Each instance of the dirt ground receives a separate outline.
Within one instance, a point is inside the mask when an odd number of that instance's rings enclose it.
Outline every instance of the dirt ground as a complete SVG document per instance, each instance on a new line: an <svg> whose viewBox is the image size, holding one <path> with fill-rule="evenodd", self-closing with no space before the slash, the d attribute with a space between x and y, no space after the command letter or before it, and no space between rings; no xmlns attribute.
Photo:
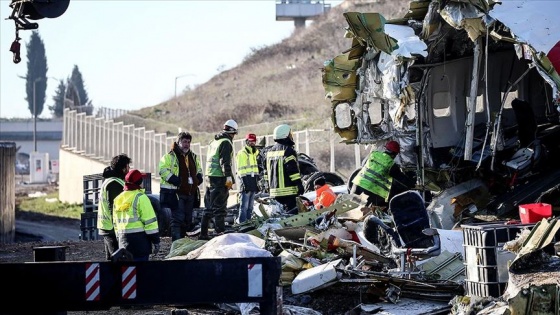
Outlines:
<svg viewBox="0 0 560 315"><path fill-rule="evenodd" d="M2 245L0 252L0 263L7 262L30 262L34 261L33 248L44 246L66 246L65 255L66 261L104 261L103 243L101 240L89 241L78 241L44 242L28 235L18 235L16 242L12 244ZM283 305L294 305L312 309L323 314L345 314L357 306L364 297L355 287L350 290L341 286L323 289L311 294L293 295L289 286L285 286L283 290ZM156 306L140 309L122 309L115 307L108 311L68 312L69 315L107 315L111 314L122 315L145 314L175 314L179 308L188 310L188 314L238 314L238 312L224 311L212 305L196 306ZM18 215L18 219L23 218L27 220L40 220L46 224L62 225L67 224L75 224L74 220L65 220L53 217L51 222L47 217L35 214L26 213ZM171 245L171 239L163 236L160 253L150 259L163 260L169 252Z"/></svg>
<svg viewBox="0 0 560 315"><path fill-rule="evenodd" d="M104 261L103 241L99 240L91 241L45 241L33 235L16 233L16 241L11 244L2 244L0 248L0 263L13 263L30 262L34 261L33 252L34 247L49 246L66 246L65 257L66 261ZM295 295L291 294L291 289L288 284L283 290L283 305L293 305L311 309L326 315L331 314L355 314L351 310L364 301L365 297L355 286L350 289L344 286L335 286L320 290L314 293ZM106 311L68 312L69 315L107 315L111 314L122 315L145 314L179 314L178 309L187 309L189 314L238 314L239 312L221 310L213 305L198 305L194 306L156 306L139 309L123 309L116 307ZM16 221L40 222L51 230L59 227L74 228L79 227L79 220L61 218L33 212L16 211ZM48 192L56 189L56 186L35 186L25 185L16 189L16 204L18 198L31 192L40 191ZM169 252L172 240L168 237L162 237L160 253L150 259L163 260Z"/></svg>

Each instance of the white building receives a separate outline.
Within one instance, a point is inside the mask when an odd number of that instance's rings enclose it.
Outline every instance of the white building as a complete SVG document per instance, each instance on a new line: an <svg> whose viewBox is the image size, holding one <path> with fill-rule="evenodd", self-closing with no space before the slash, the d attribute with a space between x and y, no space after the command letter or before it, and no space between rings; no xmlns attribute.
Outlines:
<svg viewBox="0 0 560 315"><path fill-rule="evenodd" d="M36 126L35 141L34 140L34 123L32 118L28 120L22 120L14 121L0 120L0 141L8 141L15 142L18 149L16 158L18 161L18 170L25 172L22 168L26 168L29 172L29 158L35 147L36 141L37 153L48 153L50 161L59 160L59 149L61 144L63 131L63 123L62 119L56 119L45 121L37 121Z"/></svg>

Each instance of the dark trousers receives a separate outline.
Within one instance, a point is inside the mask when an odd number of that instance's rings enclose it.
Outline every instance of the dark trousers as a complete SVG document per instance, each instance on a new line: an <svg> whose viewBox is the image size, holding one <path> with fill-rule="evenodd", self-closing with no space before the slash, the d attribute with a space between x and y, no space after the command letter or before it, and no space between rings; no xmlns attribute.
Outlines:
<svg viewBox="0 0 560 315"><path fill-rule="evenodd" d="M177 195L176 190L161 188L160 191L160 195L159 199L160 203L160 209L166 208L170 209L172 215L170 227L172 239L173 241L179 238L181 238L180 231L177 232L178 234L177 238L173 235L173 218L179 206L178 196Z"/></svg>
<svg viewBox="0 0 560 315"><path fill-rule="evenodd" d="M350 192L351 194L355 194L359 195L358 191L359 192L362 193L368 196L367 203L366 201L366 206L370 207L371 206L387 206L388 204L382 197L367 190L362 188L357 185L353 185L353 186Z"/></svg>
<svg viewBox="0 0 560 315"><path fill-rule="evenodd" d="M229 195L228 190L225 185L226 179L225 177L209 177L209 187L207 187L205 195L205 207L201 224L201 236L208 236L208 226L209 222L213 217L215 225L215 232L220 233L225 231L225 217L227 213L227 200Z"/></svg>
<svg viewBox="0 0 560 315"><path fill-rule="evenodd" d="M178 197L176 193L176 190L167 189L163 187L160 191L160 195L159 199L160 203L160 208L168 208L172 211L178 208Z"/></svg>
<svg viewBox="0 0 560 315"><path fill-rule="evenodd" d="M102 235L103 237L106 260L111 260L111 257L114 252L119 249L118 241L115 234L114 230L112 230L106 235Z"/></svg>
<svg viewBox="0 0 560 315"><path fill-rule="evenodd" d="M172 208L171 229L171 233L172 241L179 239L184 237L187 231L190 231L193 227L193 208L195 197L194 195L179 195L178 202L178 206L174 211Z"/></svg>

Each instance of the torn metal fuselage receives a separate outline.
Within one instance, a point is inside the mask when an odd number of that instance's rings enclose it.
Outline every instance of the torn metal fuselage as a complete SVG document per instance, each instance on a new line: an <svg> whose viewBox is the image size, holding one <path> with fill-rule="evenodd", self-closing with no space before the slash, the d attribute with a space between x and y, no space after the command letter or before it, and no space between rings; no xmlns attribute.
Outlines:
<svg viewBox="0 0 560 315"><path fill-rule="evenodd" d="M444 5L434 1L415 1L403 19L387 21L378 13L344 12L348 24L346 37L353 39L351 48L325 63L323 70L323 85L332 106L332 119L335 131L349 144L380 144L390 139L400 142L401 150L397 160L401 167L416 170L418 182L423 186L431 185L431 191L441 191L472 178L482 178L497 196L521 183L522 179L544 174L546 170L558 168L553 162L560 154L560 122L558 112L560 108L560 66L554 51L560 41L560 35L546 31L560 25L557 18L546 18L560 9L560 3L553 1L503 1L446 1ZM531 16L541 16L542 20L529 20Z"/></svg>

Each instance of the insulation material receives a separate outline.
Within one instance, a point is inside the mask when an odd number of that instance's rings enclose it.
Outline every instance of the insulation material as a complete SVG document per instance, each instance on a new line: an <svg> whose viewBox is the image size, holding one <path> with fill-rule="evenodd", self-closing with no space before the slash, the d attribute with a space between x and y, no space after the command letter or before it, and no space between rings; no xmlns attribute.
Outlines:
<svg viewBox="0 0 560 315"><path fill-rule="evenodd" d="M411 27L400 25L389 24L385 26L385 30L388 35L396 39L398 44L398 48L394 50L391 54L393 56L398 56L411 59L415 58L414 55L420 55L425 57L428 55L427 50L427 46L425 42L421 41L419 37L415 35L414 31Z"/></svg>
<svg viewBox="0 0 560 315"><path fill-rule="evenodd" d="M484 16L484 14L478 10L475 6L465 3L449 2L440 12L441 17L451 26L457 29L462 29L464 26L464 19L478 19Z"/></svg>

